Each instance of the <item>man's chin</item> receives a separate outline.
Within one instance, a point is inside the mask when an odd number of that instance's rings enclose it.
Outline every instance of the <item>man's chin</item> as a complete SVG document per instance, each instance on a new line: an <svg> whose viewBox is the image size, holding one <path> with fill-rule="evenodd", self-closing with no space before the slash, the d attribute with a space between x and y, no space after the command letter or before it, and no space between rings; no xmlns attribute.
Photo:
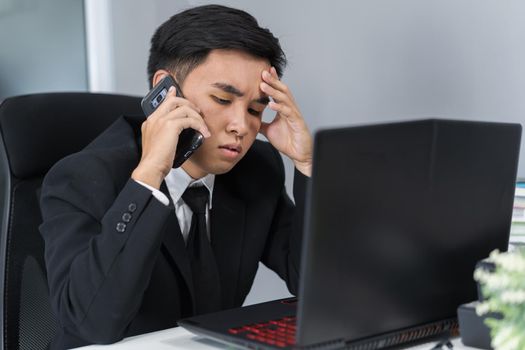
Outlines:
<svg viewBox="0 0 525 350"><path fill-rule="evenodd" d="M233 167L238 163L233 164L229 163L231 164L224 164L226 165L220 164L221 165L216 165L209 167L209 169L208 173L219 175L227 173L231 170L233 169Z"/></svg>
<svg viewBox="0 0 525 350"><path fill-rule="evenodd" d="M188 174L194 178L199 178L208 174L220 175L229 172L236 164L229 163L225 163L221 162L220 164L215 163L213 164L197 164L197 162L192 162L190 157L185 163L182 167Z"/></svg>

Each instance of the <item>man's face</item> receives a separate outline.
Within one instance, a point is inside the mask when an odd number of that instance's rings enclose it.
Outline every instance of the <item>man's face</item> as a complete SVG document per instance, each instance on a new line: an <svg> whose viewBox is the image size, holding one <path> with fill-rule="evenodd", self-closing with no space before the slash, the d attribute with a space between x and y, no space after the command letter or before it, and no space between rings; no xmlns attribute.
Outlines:
<svg viewBox="0 0 525 350"><path fill-rule="evenodd" d="M205 61L188 74L181 87L184 96L201 110L205 122L211 134L200 147L182 166L187 173L194 178L198 178L210 173L215 174L225 173L232 169L235 165L246 153L253 143L260 129L262 113L268 101L268 97L260 90L261 74L263 70L269 70L270 65L267 60L255 57L238 50L212 50Z"/></svg>

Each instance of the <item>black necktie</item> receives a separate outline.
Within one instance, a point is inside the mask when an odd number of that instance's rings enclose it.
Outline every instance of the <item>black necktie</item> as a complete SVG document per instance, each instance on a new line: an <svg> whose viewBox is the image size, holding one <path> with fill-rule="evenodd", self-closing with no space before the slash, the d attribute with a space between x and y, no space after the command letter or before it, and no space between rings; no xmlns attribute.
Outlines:
<svg viewBox="0 0 525 350"><path fill-rule="evenodd" d="M196 305L196 314L202 314L220 310L221 308L221 292L218 268L215 259L207 234L205 213L209 195L208 189L203 186L198 187L188 187L182 196L185 203L190 207L193 212L186 248L191 266Z"/></svg>

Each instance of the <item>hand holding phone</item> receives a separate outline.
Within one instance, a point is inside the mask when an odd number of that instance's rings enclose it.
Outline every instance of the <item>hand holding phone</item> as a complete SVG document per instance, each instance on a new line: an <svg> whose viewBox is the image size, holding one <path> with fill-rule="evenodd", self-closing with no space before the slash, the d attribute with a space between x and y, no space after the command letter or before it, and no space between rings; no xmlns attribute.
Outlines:
<svg viewBox="0 0 525 350"><path fill-rule="evenodd" d="M180 88L174 79L169 75L167 75L142 99L141 106L146 116L148 116L154 112L166 98L170 87L175 86L177 96L184 98ZM194 129L189 128L182 131L179 136L174 160L173 164L173 168L180 167L193 153L203 142L204 138L202 134Z"/></svg>

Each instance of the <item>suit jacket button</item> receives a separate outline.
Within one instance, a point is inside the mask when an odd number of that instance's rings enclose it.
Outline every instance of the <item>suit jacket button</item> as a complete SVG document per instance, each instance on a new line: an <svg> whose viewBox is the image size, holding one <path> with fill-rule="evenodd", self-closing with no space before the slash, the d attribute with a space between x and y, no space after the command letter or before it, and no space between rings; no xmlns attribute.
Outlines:
<svg viewBox="0 0 525 350"><path fill-rule="evenodd" d="M121 233L123 233L124 232L126 228L126 224L125 224L121 222L119 222L116 227L116 230Z"/></svg>
<svg viewBox="0 0 525 350"><path fill-rule="evenodd" d="M126 212L122 216L122 221L126 223L129 223L132 217L132 215L131 214Z"/></svg>
<svg viewBox="0 0 525 350"><path fill-rule="evenodd" d="M137 208L136 204L134 203L130 203L128 207L129 212L133 213Z"/></svg>

